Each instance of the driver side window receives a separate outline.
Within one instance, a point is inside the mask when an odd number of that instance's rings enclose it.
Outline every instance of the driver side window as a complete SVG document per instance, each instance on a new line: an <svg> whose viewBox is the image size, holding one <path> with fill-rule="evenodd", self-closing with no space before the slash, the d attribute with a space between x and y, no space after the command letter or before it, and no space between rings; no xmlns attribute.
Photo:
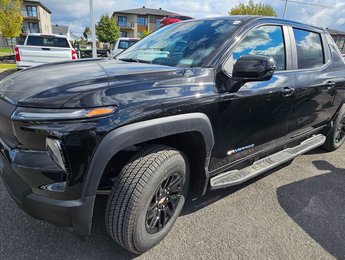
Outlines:
<svg viewBox="0 0 345 260"><path fill-rule="evenodd" d="M233 52L229 60L225 63L225 68L228 72L232 73L233 66L239 57L246 55L261 55L268 56L273 58L276 64L276 69L277 71L286 69L286 62L285 47L282 27L274 25L264 25L266 26L261 26L255 29L248 34L244 38L237 46Z"/></svg>

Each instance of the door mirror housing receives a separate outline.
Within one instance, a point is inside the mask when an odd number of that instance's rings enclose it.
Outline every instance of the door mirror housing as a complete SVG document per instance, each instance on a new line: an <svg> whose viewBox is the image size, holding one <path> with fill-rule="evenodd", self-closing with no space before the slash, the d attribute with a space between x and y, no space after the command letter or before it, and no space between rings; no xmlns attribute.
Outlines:
<svg viewBox="0 0 345 260"><path fill-rule="evenodd" d="M271 79L275 71L276 67L275 63L273 58L267 56L259 55L243 55L238 59L234 65L230 84L227 89L231 92L235 92L239 90L246 82L255 81L267 81Z"/></svg>
<svg viewBox="0 0 345 260"><path fill-rule="evenodd" d="M233 70L232 76L235 78L241 79L245 81L266 81L271 79L274 73L276 66L273 58L267 56L257 55L244 55L239 58L235 64Z"/></svg>

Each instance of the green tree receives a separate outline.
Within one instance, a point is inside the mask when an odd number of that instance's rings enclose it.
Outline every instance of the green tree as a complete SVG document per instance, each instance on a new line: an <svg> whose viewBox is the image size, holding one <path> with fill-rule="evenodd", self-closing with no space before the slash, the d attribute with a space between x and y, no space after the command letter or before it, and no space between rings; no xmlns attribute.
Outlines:
<svg viewBox="0 0 345 260"><path fill-rule="evenodd" d="M14 51L14 38L19 36L21 32L22 22L23 19L21 15L21 8L22 0L0 0L0 27L3 37L10 38L11 42L12 51Z"/></svg>
<svg viewBox="0 0 345 260"><path fill-rule="evenodd" d="M100 21L97 23L96 28L96 32L98 40L104 43L106 43L113 44L120 34L120 31L116 24L115 20L107 14L101 16Z"/></svg>
<svg viewBox="0 0 345 260"><path fill-rule="evenodd" d="M84 39L87 39L89 37L87 35L90 31L90 27L86 27L83 33Z"/></svg>
<svg viewBox="0 0 345 260"><path fill-rule="evenodd" d="M142 39L151 34L152 33L148 30L145 30L141 33L143 34L139 37Z"/></svg>
<svg viewBox="0 0 345 260"><path fill-rule="evenodd" d="M264 4L257 4L252 0L250 0L248 4L244 4L242 3L232 8L229 13L231 15L253 15L272 16L277 16L276 12L274 11L273 7L267 4L263 5Z"/></svg>

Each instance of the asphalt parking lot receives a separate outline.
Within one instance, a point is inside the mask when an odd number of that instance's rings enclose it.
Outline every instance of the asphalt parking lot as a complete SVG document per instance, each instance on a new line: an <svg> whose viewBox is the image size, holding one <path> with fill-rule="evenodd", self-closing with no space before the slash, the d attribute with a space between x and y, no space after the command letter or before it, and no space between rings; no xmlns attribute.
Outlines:
<svg viewBox="0 0 345 260"><path fill-rule="evenodd" d="M138 259L330 259L334 258L345 259L345 162L344 157L345 145L339 150L332 153L326 153L318 149L296 159L289 165L263 175L241 186L208 193L203 199L189 200L181 216L177 221L173 229L164 241L150 251L138 257ZM46 223L33 219L20 210L11 199L0 181L0 259L129 259L135 257L116 245L107 235L103 221L104 196L97 200L91 237L85 243L68 233Z"/></svg>
<svg viewBox="0 0 345 260"><path fill-rule="evenodd" d="M8 76L14 72L13 70L0 70L0 80L1 80Z"/></svg>

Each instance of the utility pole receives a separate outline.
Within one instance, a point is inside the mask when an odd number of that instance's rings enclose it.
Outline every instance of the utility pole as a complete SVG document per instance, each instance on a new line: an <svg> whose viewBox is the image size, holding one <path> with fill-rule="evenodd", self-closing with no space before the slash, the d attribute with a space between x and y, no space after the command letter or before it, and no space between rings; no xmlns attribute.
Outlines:
<svg viewBox="0 0 345 260"><path fill-rule="evenodd" d="M289 0L285 0L285 5L284 9L283 18L285 18L287 9L288 1Z"/></svg>
<svg viewBox="0 0 345 260"><path fill-rule="evenodd" d="M96 40L95 27L94 16L93 1L94 0L89 0L90 8L90 17L91 25L92 41L92 56L93 58L97 58Z"/></svg>

